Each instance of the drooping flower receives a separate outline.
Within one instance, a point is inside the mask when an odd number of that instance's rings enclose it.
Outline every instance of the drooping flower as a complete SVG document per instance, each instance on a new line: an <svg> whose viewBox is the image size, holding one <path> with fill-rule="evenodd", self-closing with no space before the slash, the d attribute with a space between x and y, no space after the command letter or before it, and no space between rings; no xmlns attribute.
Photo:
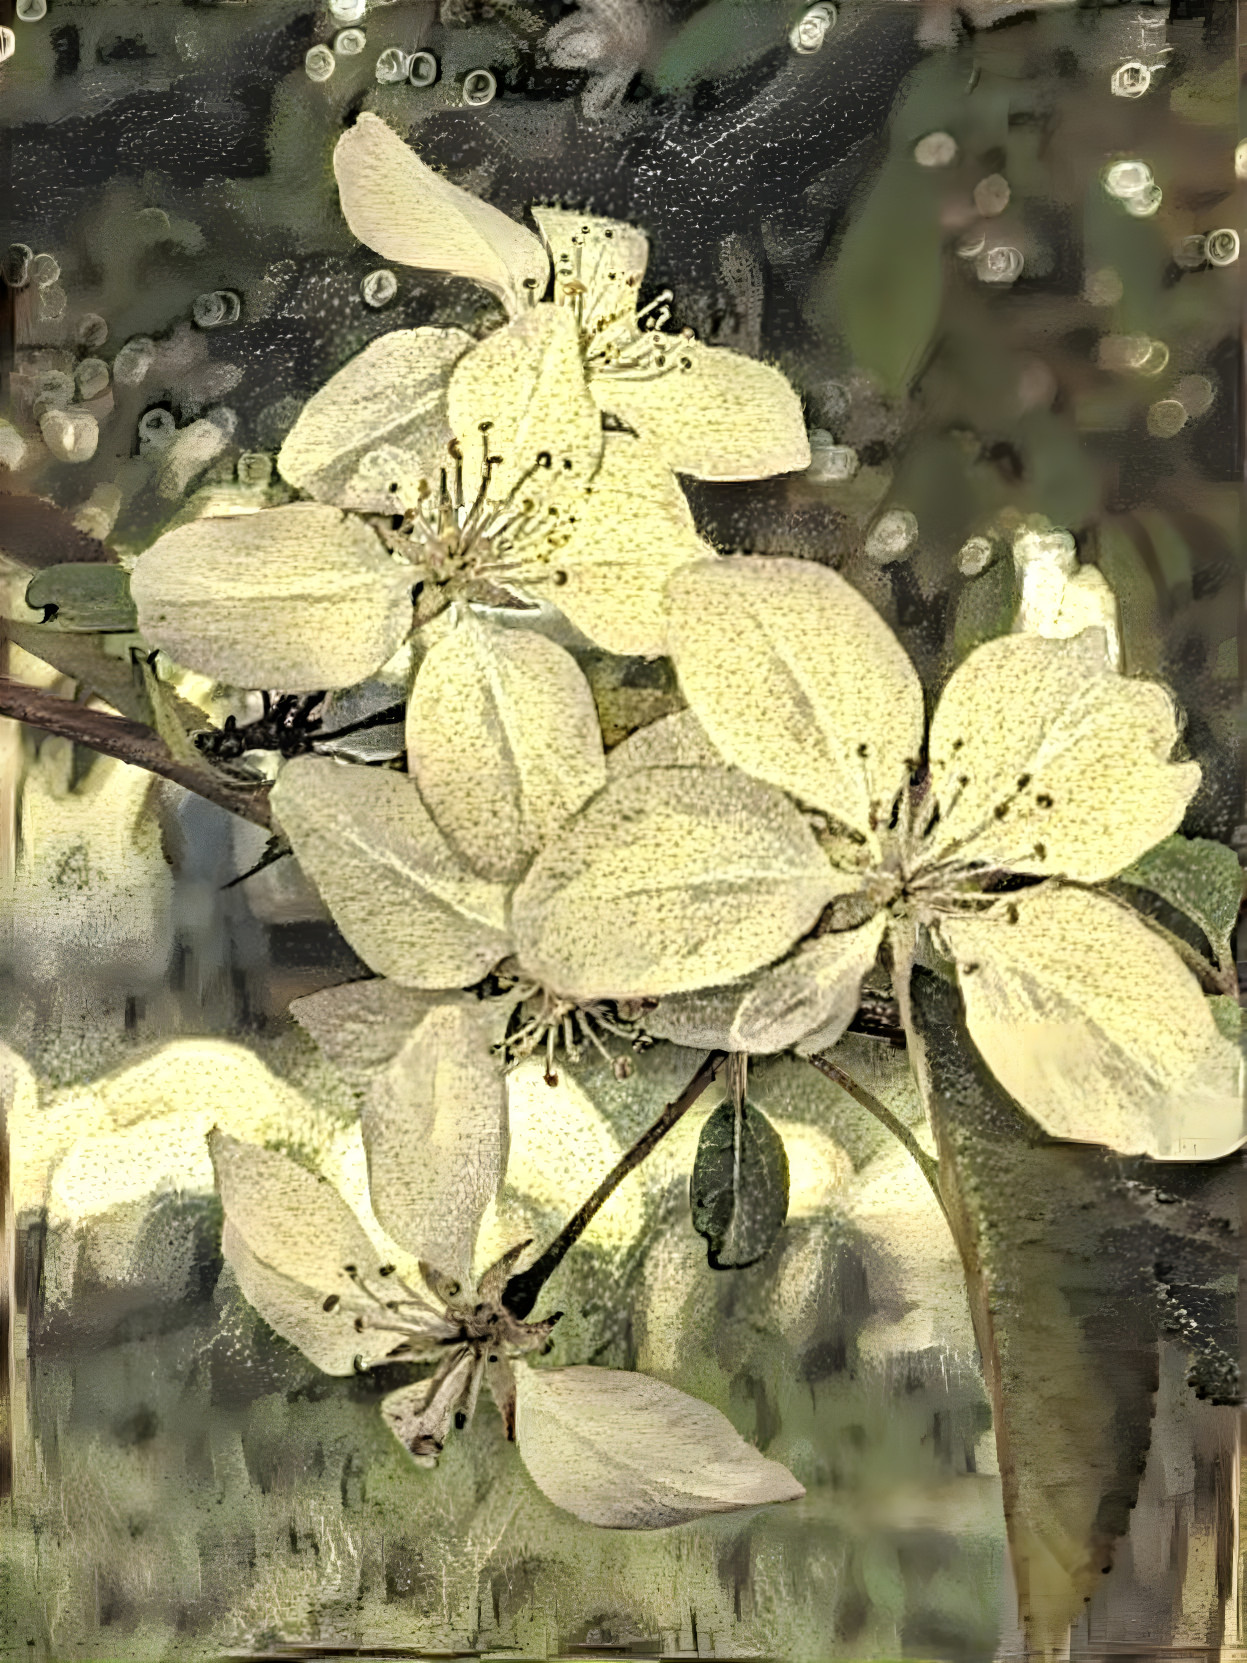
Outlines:
<svg viewBox="0 0 1247 1663"><path fill-rule="evenodd" d="M385 1421L419 1465L434 1466L451 1431L470 1424L484 1384L535 1483L555 1504L596 1525L651 1529L713 1512L795 1498L805 1492L788 1471L747 1444L718 1411L654 1379L622 1371L582 1367L531 1370L523 1359L548 1348L557 1315L531 1322L516 1317L503 1302L508 1278L530 1243L518 1242L473 1277L479 1232L505 1172L508 1146L507 1085L493 1058L482 1013L467 1002L432 1003L384 1066L370 1068L360 1116L368 1189L348 1200L328 1178L278 1151L216 1132L210 1141L225 1217L222 1248L244 1295L274 1329L327 1373L344 1374L399 1360L437 1362L431 1376L389 1394L380 1404ZM359 1040L363 1054L377 1041L366 1022ZM370 1013L385 1025L383 1000Z"/></svg>
<svg viewBox="0 0 1247 1663"><path fill-rule="evenodd" d="M762 1051L833 1044L856 1010L861 983L887 938L897 996L904 1003L914 955L926 941L956 969L970 1037L1004 1088L1051 1134L1170 1159L1215 1159L1244 1141L1241 1052L1221 1035L1193 974L1140 915L1098 887L1176 829L1200 778L1197 764L1169 760L1179 732L1173 702L1161 687L1111 672L1098 630L1065 640L1018 633L983 644L951 676L926 735L921 685L899 643L861 596L831 570L797 561L740 557L691 568L671 580L672 652L690 709L677 732L647 745L666 765L622 773L542 851L511 903L518 951L572 993L593 986L608 964L668 965L672 938L698 941L697 974L675 982L648 1026L684 1043ZM818 826L823 887L810 875L816 925L790 930L780 958L772 937L739 929L729 901L711 918L704 897L730 895L711 832L748 776L788 793ZM630 914L609 898L619 856L601 848L594 827L643 778L684 794L689 816L706 840L662 897L632 893ZM631 864L660 876L669 870L660 840L621 833ZM721 973L712 974L716 931L722 942Z"/></svg>
<svg viewBox="0 0 1247 1663"><path fill-rule="evenodd" d="M666 641L661 587L672 569L709 554L674 478L648 445L629 433L603 433L600 413L588 393L571 316L555 307L526 313L478 345L459 330L400 330L376 340L307 403L277 458L282 475L317 501L188 523L162 536L139 559L130 578L142 632L178 661L240 686L308 690L352 685L388 661L413 629L457 599L508 605L547 599L608 651L657 655Z"/></svg>
<svg viewBox="0 0 1247 1663"><path fill-rule="evenodd" d="M799 401L780 371L727 349L706 347L690 335L666 332L671 295L665 291L638 312L637 297L650 251L645 233L625 223L564 209L533 207L540 239L505 214L444 179L426 164L379 118L366 112L339 140L333 157L343 213L354 235L385 258L408 265L470 277L496 294L514 319L533 306L544 311L543 295L574 319L592 396L600 410L628 424L676 471L707 479L745 480L806 468L811 456Z"/></svg>

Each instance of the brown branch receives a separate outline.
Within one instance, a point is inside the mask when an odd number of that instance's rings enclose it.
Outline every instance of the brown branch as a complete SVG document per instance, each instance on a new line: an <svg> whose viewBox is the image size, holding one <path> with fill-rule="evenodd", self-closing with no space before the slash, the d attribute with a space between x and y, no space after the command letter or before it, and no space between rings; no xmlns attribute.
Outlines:
<svg viewBox="0 0 1247 1663"><path fill-rule="evenodd" d="M674 1101L666 1105L658 1118L626 1152L536 1261L526 1270L510 1278L503 1292L502 1302L518 1319L526 1318L533 1308L542 1287L603 1205L626 1176L638 1166L709 1086L726 1059L726 1052L710 1052L689 1083Z"/></svg>
<svg viewBox="0 0 1247 1663"><path fill-rule="evenodd" d="M827 1078L835 1083L884 1125L902 1144L921 1170L941 1207L946 1212L940 1188L938 1162L923 1149L910 1129L890 1109L824 1053L808 1055L806 1060Z"/></svg>
<svg viewBox="0 0 1247 1663"><path fill-rule="evenodd" d="M178 759L154 731L143 724L80 705L8 677L0 676L0 717L8 717L81 744L172 781L235 815L267 828L271 826L268 786L250 787L231 781L209 767Z"/></svg>

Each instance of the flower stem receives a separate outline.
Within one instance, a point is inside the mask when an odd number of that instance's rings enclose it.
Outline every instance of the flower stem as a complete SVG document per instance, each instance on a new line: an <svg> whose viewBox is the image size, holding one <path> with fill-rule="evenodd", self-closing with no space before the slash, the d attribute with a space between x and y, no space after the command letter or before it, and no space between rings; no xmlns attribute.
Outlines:
<svg viewBox="0 0 1247 1663"><path fill-rule="evenodd" d="M807 1056L806 1060L822 1074L835 1083L884 1125L902 1144L921 1170L941 1207L945 1211L940 1188L938 1162L923 1149L910 1129L890 1109L824 1053Z"/></svg>
<svg viewBox="0 0 1247 1663"><path fill-rule="evenodd" d="M526 1318L531 1311L543 1286L598 1212L625 1177L639 1165L710 1085L725 1061L727 1053L712 1050L705 1058L696 1073L676 1099L666 1105L657 1119L627 1151L534 1263L524 1271L510 1278L503 1291L502 1302L518 1319Z"/></svg>
<svg viewBox="0 0 1247 1663"><path fill-rule="evenodd" d="M81 744L172 781L232 813L267 828L271 825L267 787L259 784L254 788L234 783L208 767L177 759L153 729L127 718L92 709L5 676L0 676L0 717L8 717Z"/></svg>

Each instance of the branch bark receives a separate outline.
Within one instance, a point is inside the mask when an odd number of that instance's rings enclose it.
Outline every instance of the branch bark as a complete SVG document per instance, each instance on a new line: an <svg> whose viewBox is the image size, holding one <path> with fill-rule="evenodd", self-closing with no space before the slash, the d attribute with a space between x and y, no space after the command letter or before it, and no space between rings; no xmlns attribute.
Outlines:
<svg viewBox="0 0 1247 1663"><path fill-rule="evenodd" d="M262 784L252 788L229 780L206 765L202 767L177 759L154 731L143 724L105 712L93 710L8 677L0 676L0 717L8 717L77 742L172 781L235 815L270 829L269 789Z"/></svg>

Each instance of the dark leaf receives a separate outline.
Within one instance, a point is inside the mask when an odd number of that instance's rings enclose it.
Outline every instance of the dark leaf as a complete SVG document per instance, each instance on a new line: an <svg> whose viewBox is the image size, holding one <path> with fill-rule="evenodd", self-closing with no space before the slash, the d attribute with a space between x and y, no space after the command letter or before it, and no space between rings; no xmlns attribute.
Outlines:
<svg viewBox="0 0 1247 1663"><path fill-rule="evenodd" d="M689 1187L694 1229L708 1241L708 1262L715 1269L739 1269L757 1262L771 1249L786 1219L789 1195L789 1165L782 1139L761 1111L746 1101L737 1112L731 1101L724 1101L709 1117L702 1130Z"/></svg>
<svg viewBox="0 0 1247 1663"><path fill-rule="evenodd" d="M43 624L59 631L92 633L109 632L134 632L137 624L136 610L131 598L128 572L119 567L107 564L74 562L46 568L31 579L26 591L26 604L33 610L44 612Z"/></svg>
<svg viewBox="0 0 1247 1663"><path fill-rule="evenodd" d="M1242 902L1244 889L1243 872L1233 849L1212 840L1173 835L1163 840L1118 875L1118 881L1153 892L1192 920L1204 934L1222 968L1231 963L1230 936Z"/></svg>

